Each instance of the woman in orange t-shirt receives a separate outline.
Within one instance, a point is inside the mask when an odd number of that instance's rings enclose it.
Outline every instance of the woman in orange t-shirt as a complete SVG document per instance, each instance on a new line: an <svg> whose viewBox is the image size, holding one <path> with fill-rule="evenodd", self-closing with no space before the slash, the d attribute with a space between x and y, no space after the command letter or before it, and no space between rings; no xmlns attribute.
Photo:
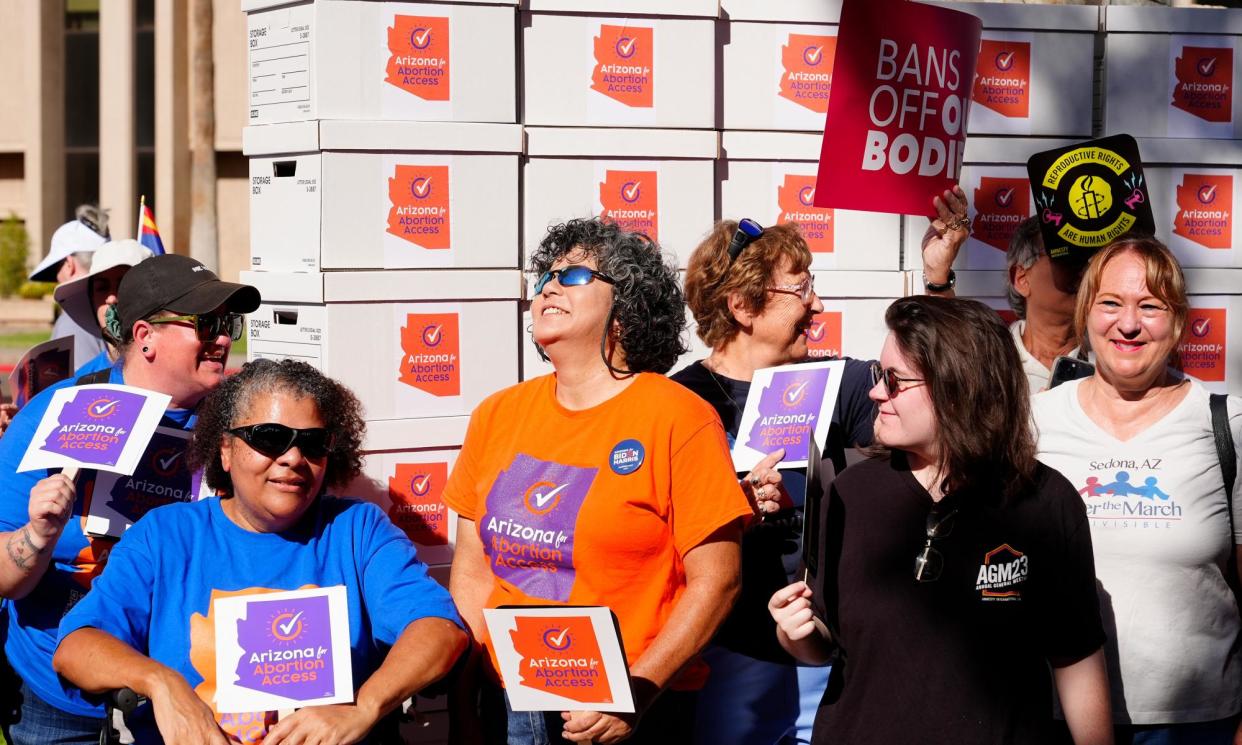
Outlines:
<svg viewBox="0 0 1242 745"><path fill-rule="evenodd" d="M675 273L649 239L597 219L574 220L551 229L530 261L538 280L532 305L534 340L556 371L489 396L476 410L443 500L460 515L450 590L464 618L490 654L482 658L492 681L498 680L481 610L502 605L606 605L617 615L633 683L637 715L584 711L515 716L494 682L484 684L483 725L492 739L516 743L689 741L693 722L693 691L702 686L707 670L696 657L727 614L739 590L741 529L752 511L737 483L720 420L712 408L691 392L662 376L683 352L684 308Z"/></svg>

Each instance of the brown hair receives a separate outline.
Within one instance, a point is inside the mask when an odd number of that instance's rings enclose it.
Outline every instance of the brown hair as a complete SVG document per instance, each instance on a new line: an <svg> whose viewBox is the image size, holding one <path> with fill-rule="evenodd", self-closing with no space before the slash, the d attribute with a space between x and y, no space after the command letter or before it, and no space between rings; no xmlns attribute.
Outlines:
<svg viewBox="0 0 1242 745"><path fill-rule="evenodd" d="M686 301L697 323L697 335L710 347L716 348L729 341L740 332L740 328L729 307L729 295L736 292L741 295L747 309L756 314L762 312L768 300L767 288L773 274L787 257L795 275L807 271L811 262L811 253L796 224L788 223L766 228L761 236L748 245L731 264L726 250L739 224L735 221L726 220L717 223L691 255L685 277L685 291Z"/></svg>
<svg viewBox="0 0 1242 745"><path fill-rule="evenodd" d="M1169 306L1172 315L1174 338L1180 341L1185 330L1189 309L1183 272L1177 259L1163 243L1151 237L1124 237L1101 250L1092 257L1085 271L1077 293L1074 329L1083 349L1087 348L1087 318L1099 292L1103 272L1110 261L1126 253L1133 253L1143 261L1146 273L1146 285L1152 296ZM1174 360L1177 354L1175 345L1169 360Z"/></svg>
<svg viewBox="0 0 1242 745"><path fill-rule="evenodd" d="M998 482L1006 499L1019 496L1033 485L1036 465L1036 445L1030 422L1030 405L1027 380L1011 334L997 313L979 301L931 296L912 296L895 301L886 312L886 325L893 333L897 346L924 379L933 405L944 478L941 486L945 494L994 490Z"/></svg>

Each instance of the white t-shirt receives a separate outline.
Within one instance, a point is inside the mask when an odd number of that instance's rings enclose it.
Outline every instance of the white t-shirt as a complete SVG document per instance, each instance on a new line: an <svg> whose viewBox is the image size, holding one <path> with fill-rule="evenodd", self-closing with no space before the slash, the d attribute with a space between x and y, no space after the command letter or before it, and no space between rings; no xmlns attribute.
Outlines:
<svg viewBox="0 0 1242 745"><path fill-rule="evenodd" d="M1023 370L1028 380L1030 392L1032 396L1044 390L1048 385L1052 371L1036 358L1032 356L1025 346L1022 337L1025 328L1026 320L1020 319L1010 325L1010 330L1019 355ZM1077 346L1066 353L1066 356L1076 356L1079 351Z"/></svg>
<svg viewBox="0 0 1242 745"><path fill-rule="evenodd" d="M1084 497L1090 522L1104 627L1115 721L1142 724L1198 722L1230 717L1242 708L1242 654L1230 654L1242 627L1235 599L1224 578L1229 551L1242 540L1242 474L1234 481L1235 536L1230 541L1222 475L1212 429L1208 392L1195 380L1183 401L1164 417L1130 440L1118 441L1088 417L1077 398L1081 381L1073 381L1033 397L1033 411L1039 439L1039 460L1063 473ZM1228 398L1229 421L1236 445L1242 445L1242 398Z"/></svg>

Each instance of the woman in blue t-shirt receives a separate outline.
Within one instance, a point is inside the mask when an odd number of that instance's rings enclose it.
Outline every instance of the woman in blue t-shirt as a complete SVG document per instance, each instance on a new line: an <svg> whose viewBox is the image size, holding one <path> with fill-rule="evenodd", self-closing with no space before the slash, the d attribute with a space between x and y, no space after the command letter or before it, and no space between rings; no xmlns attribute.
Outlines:
<svg viewBox="0 0 1242 745"><path fill-rule="evenodd" d="M466 638L449 594L428 576L409 541L376 506L324 495L327 488L345 485L360 473L363 424L360 404L349 390L302 362L258 360L227 381L207 400L187 454L191 467L204 467L207 484L221 497L156 509L129 530L90 593L63 618L54 666L67 679L89 693L127 687L151 700L151 707L131 718L137 742L358 742L404 700L445 674L466 646ZM333 660L329 638L340 631L338 620L315 615L308 599L260 600L267 593L344 587L350 660ZM275 711L238 712L222 703L232 697L271 702L273 695L310 704L317 698L336 700L343 694L354 703L308 706L278 720ZM223 599L252 596L231 635ZM340 669L349 666L354 690L340 690ZM289 706L256 705L257 709L295 708ZM297 657L309 649L315 657Z"/></svg>

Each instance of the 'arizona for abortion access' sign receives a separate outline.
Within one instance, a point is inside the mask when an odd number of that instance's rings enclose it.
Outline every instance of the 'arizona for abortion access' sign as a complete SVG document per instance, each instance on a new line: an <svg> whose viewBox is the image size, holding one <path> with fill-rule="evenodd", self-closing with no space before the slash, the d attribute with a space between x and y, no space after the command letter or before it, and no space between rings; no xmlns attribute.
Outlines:
<svg viewBox="0 0 1242 745"><path fill-rule="evenodd" d="M932 197L957 184L966 136L966 126L982 30L980 19L970 14L903 0L845 0L842 10L830 98L814 202L815 206L894 213L934 215Z"/></svg>

